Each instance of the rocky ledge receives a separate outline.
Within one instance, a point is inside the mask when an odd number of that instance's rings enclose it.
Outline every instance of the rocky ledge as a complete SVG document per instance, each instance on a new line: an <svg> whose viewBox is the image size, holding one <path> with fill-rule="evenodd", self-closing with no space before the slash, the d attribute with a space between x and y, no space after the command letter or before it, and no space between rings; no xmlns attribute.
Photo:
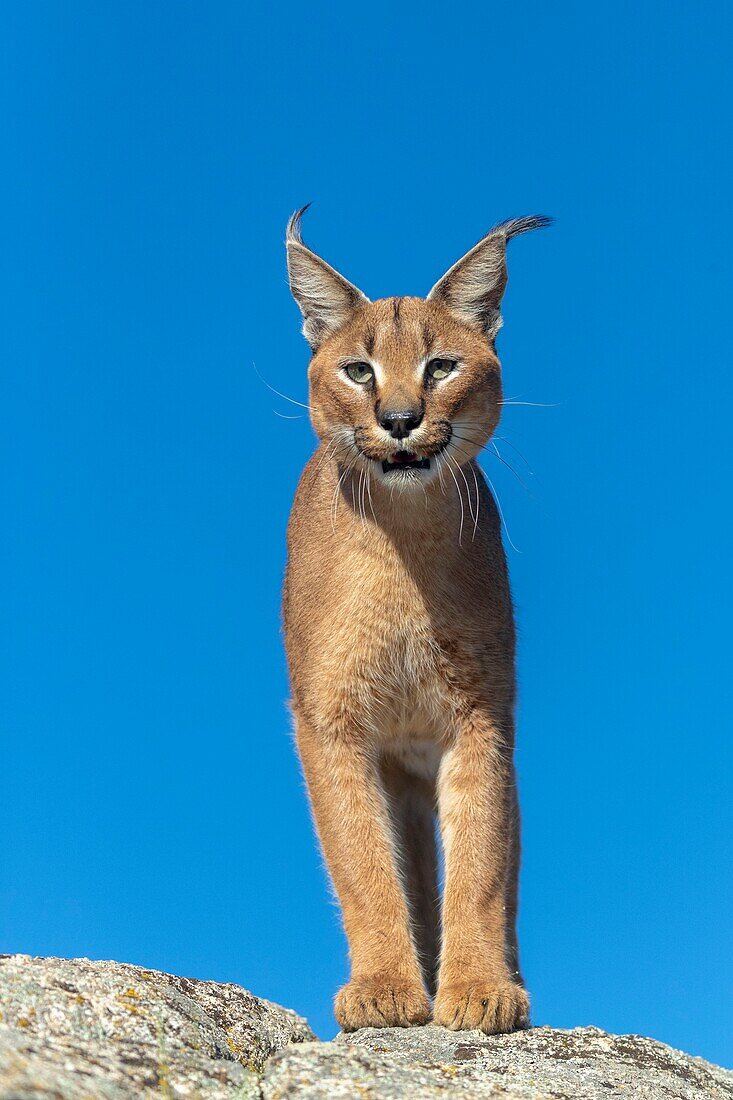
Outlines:
<svg viewBox="0 0 733 1100"><path fill-rule="evenodd" d="M544 1027L492 1038L476 1031L452 1032L433 1026L404 1029L366 1029L327 1043L317 1041L305 1020L292 1011L260 999L238 986L181 978L121 963L4 956L0 958L0 1100L127 1100L156 1097L171 1100L284 1100L288 1098L355 1100L423 1100L482 1097L524 1100L606 1100L613 1096L651 1100L733 1100L733 1073L647 1038L609 1035L593 1027L565 1031Z"/></svg>

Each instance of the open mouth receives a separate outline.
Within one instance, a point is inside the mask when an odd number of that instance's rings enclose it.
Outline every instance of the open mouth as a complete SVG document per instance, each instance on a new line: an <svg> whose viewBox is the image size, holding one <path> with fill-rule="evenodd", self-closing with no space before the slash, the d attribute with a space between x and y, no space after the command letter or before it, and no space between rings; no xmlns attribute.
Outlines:
<svg viewBox="0 0 733 1100"><path fill-rule="evenodd" d="M385 474L398 470L429 470L431 461L427 458L420 458L416 455L410 452L401 450L393 454L389 460L382 461L382 469Z"/></svg>

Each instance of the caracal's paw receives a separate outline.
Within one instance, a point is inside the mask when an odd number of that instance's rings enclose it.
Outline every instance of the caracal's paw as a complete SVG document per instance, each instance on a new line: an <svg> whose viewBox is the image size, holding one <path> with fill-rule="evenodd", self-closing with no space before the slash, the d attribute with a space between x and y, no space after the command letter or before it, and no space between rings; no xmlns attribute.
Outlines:
<svg viewBox="0 0 733 1100"><path fill-rule="evenodd" d="M467 981L438 988L433 1019L435 1023L453 1030L479 1029L488 1034L504 1033L529 1026L529 999L525 990L520 986L510 982L498 983Z"/></svg>
<svg viewBox="0 0 733 1100"><path fill-rule="evenodd" d="M430 1004L424 989L421 985L382 975L371 978L354 978L338 992L335 1002L335 1016L343 1031L352 1031L365 1027L405 1027L427 1023L430 1016Z"/></svg>

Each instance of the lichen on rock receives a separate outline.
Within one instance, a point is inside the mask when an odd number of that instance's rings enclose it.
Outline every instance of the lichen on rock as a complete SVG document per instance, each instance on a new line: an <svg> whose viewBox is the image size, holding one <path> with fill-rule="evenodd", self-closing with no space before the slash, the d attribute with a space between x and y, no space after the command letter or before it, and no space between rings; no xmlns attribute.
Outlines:
<svg viewBox="0 0 733 1100"><path fill-rule="evenodd" d="M122 963L40 958L19 955L0 957L0 1100L57 1096L66 1100L119 1099L131 1097L194 1097L209 1100L260 1095L259 1078L270 1055L287 1044L315 1038L307 1023L295 1013L258 998L236 985L181 978Z"/></svg>
<svg viewBox="0 0 733 1100"><path fill-rule="evenodd" d="M733 1073L639 1035L614 1036L592 1027L564 1030L541 1027L490 1037L478 1031L454 1032L435 1026L362 1030L329 1042L318 1042L303 1017L257 997L238 986L183 978L119 963L0 956L0 1100L270 1100L471 1100L491 1097L500 1100L733 1100Z"/></svg>

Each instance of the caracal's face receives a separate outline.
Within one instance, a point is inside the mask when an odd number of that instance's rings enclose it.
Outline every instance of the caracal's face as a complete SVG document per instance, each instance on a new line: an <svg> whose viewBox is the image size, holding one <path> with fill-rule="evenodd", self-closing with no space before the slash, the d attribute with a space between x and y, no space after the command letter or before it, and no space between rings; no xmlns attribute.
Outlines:
<svg viewBox="0 0 733 1100"><path fill-rule="evenodd" d="M314 353L309 370L311 416L316 430L335 460L349 469L365 470L386 485L408 491L421 488L445 471L453 476L485 446L498 423L501 404L500 370L494 342L501 324L500 306L507 279L506 244L512 237L549 224L549 219L536 215L498 224L444 274L425 299L404 296L371 302L360 290L304 244L300 229L302 209L289 222L286 241L290 287L303 315L303 331Z"/></svg>
<svg viewBox="0 0 733 1100"><path fill-rule="evenodd" d="M316 431L338 461L357 470L366 467L375 478L394 490L419 490L436 477L448 478L483 449L498 424L501 406L500 365L492 344L483 333L463 324L440 303L407 296L359 303L346 325L325 340L316 351L309 367L311 416Z"/></svg>

